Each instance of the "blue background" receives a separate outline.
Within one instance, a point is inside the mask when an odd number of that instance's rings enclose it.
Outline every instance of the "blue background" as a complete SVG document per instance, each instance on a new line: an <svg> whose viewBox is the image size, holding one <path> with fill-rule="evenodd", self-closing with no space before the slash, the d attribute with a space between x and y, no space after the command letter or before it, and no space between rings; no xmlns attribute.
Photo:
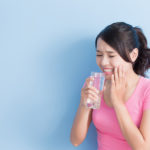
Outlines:
<svg viewBox="0 0 150 150"><path fill-rule="evenodd" d="M107 25L113 22L120 21L124 21L135 26L140 26L143 30L147 38L150 39L150 22L147 17L150 12L149 6L150 2L147 0L128 0L124 1L116 0L62 0L0 0L0 150L71 150L75 149L82 150L92 150L97 149L96 132L92 123L90 127L85 141L78 147L76 148L70 144L70 132L72 125L80 100L80 91L86 78L89 76L91 71L100 71L96 64L95 50L94 43L96 35Z"/></svg>

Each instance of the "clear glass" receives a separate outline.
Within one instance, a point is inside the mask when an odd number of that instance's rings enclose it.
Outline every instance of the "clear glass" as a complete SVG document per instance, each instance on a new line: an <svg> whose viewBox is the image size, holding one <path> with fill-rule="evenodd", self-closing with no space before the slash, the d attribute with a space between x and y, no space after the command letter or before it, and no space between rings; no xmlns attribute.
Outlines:
<svg viewBox="0 0 150 150"><path fill-rule="evenodd" d="M100 107L102 93L104 85L105 77L104 73L98 72L91 72L91 76L94 77L94 80L90 82L90 85L93 86L98 90L99 90L98 99L94 101L95 100L87 99L87 104L86 104L88 108L97 109L101 108Z"/></svg>

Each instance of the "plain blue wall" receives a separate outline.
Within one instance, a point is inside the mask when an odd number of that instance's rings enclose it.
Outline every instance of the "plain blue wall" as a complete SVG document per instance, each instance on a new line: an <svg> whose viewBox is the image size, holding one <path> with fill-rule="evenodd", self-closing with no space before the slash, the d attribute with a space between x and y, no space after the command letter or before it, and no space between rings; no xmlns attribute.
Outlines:
<svg viewBox="0 0 150 150"><path fill-rule="evenodd" d="M124 21L134 26L141 26L150 43L150 22L147 15L150 14L149 1L133 0L119 1L121 0L91 0L59 0L0 0L0 150L71 150L75 149L82 150L93 150L97 148L96 133L94 126L91 123L87 137L83 143L77 148L72 146L69 139L71 126L79 104L80 98L80 91L85 79L89 76L91 71L100 71L96 64L94 42L96 35L107 25L113 22L120 21Z"/></svg>

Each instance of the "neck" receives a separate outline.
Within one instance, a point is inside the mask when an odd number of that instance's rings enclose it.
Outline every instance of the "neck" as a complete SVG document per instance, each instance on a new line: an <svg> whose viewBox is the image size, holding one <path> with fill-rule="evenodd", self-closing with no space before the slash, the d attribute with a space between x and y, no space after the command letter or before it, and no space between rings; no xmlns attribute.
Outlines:
<svg viewBox="0 0 150 150"><path fill-rule="evenodd" d="M136 85L139 80L140 76L137 74L132 70L127 73L126 74L126 87L128 88L129 86L129 88L134 86L135 85Z"/></svg>

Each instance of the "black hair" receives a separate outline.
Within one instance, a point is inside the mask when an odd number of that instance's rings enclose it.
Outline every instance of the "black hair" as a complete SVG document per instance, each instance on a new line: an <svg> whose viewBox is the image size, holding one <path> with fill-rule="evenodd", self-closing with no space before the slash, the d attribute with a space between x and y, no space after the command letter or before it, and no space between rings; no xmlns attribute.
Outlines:
<svg viewBox="0 0 150 150"><path fill-rule="evenodd" d="M100 38L117 51L122 58L126 61L132 63L133 69L135 73L139 75L146 76L145 73L145 72L149 67L150 69L150 50L147 46L147 41L145 36L141 28L137 27L134 27L126 23L122 22L115 22L117 23L113 23L104 28L97 36L95 42L95 47L97 47L97 42L98 38ZM129 53L135 48L139 49L138 50L138 56L135 62L132 62Z"/></svg>

